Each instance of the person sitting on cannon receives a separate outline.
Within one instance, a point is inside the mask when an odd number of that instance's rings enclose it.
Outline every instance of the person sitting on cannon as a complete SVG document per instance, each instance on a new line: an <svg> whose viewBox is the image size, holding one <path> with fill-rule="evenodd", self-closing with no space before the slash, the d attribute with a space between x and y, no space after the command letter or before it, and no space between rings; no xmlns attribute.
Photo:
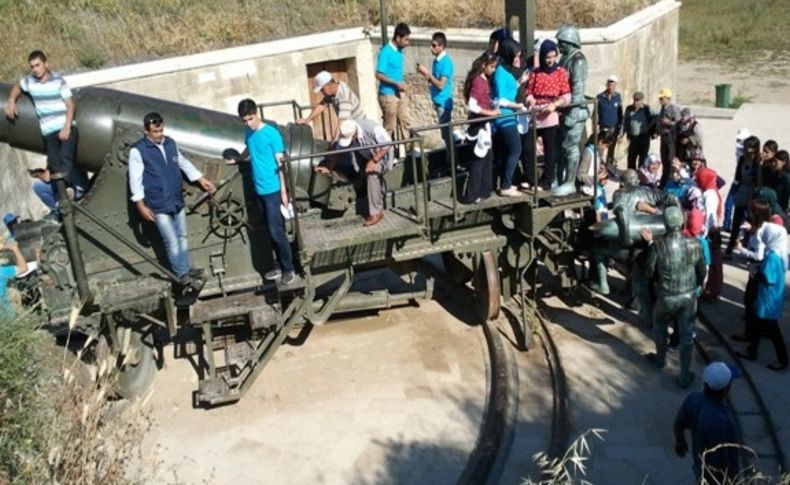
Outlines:
<svg viewBox="0 0 790 485"><path fill-rule="evenodd" d="M625 263L627 273L631 273L632 264L644 248L639 235L642 227L649 227L655 232L663 234L663 221L661 213L666 208L672 206L679 207L679 201L674 197L664 192L639 185L639 178L636 170L628 169L623 172L621 179L621 187L613 194L612 211L615 218L602 221L592 228L598 242L593 245L592 256L594 270L588 285L594 291L604 295L609 295L607 264L609 258Z"/></svg>

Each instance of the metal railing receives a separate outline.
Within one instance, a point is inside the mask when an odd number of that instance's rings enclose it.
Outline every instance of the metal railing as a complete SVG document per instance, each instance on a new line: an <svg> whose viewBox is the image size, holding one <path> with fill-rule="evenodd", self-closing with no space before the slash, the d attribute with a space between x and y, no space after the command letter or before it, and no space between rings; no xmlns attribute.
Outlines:
<svg viewBox="0 0 790 485"><path fill-rule="evenodd" d="M286 155L284 163L286 179L291 196L296 193L295 177L291 176L291 166L293 162L308 159L321 158L346 154L352 154L364 150L375 150L386 147L392 147L394 152L401 145L417 144L422 149L423 140L418 137L408 139L358 147L340 148L321 152L317 152L296 156ZM411 218L415 223L422 224L426 235L430 238L430 220L428 216L428 178L424 163L420 164L422 168L419 185L416 179L418 171L417 156L413 150L409 154L412 171L415 175L413 186L414 199L415 203L414 208L415 215ZM294 211L294 230L297 247L301 253L304 248L298 211ZM420 187L423 193L422 198L418 197ZM422 207L418 204L421 198ZM364 166L359 168L364 172Z"/></svg>
<svg viewBox="0 0 790 485"><path fill-rule="evenodd" d="M293 100L287 100L272 102L260 103L257 105L261 118L265 120L265 109L286 106L290 106L292 112L293 118L291 122L296 122L304 117L305 111L310 112L314 107L311 105L300 105L297 101ZM326 109L318 116L321 132L321 138L328 141L332 140L331 111Z"/></svg>
<svg viewBox="0 0 790 485"><path fill-rule="evenodd" d="M392 147L396 154L399 146L416 146L422 154L421 163L417 163L418 157L415 150L408 150L413 177L412 186L414 197L414 222L423 226L422 230L427 238L431 237L429 206L431 201L426 157L423 149L425 145L425 132L447 130L451 141L447 145L450 170L453 221L458 222L462 217L462 212L459 207L458 175L457 164L458 157L456 144L452 140L454 128L472 124L493 122L498 120L528 115L533 148L531 164L532 180L537 186L538 180L537 132L535 125L536 112L525 112L517 111L496 116L451 121L451 122L412 128L408 139L361 147L354 147L317 152L295 156L286 155L284 164L287 183L292 197L296 192L295 179L291 174L291 164L301 160L355 153L362 150L373 150L385 147ZM592 120L592 139L597 141L598 129L597 116L598 112L597 101L589 96L585 101L558 107L557 111L566 111L573 108L592 106L594 112L587 118ZM593 151L593 194L589 200L595 200L598 196L599 156L597 146ZM262 114L265 107L289 105L293 106L295 120L302 110L312 108L301 106L294 101L259 104ZM304 247L298 211L295 211L293 224L297 247L301 253ZM531 195L532 205L537 206L541 198L536 186Z"/></svg>

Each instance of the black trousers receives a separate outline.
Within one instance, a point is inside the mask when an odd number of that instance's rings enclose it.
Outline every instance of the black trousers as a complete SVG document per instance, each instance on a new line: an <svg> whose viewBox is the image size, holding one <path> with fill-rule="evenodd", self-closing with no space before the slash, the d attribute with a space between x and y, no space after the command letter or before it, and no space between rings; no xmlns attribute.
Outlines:
<svg viewBox="0 0 790 485"><path fill-rule="evenodd" d="M493 189L493 155L492 150L489 150L485 157L472 160L469 164L469 174L466 189L466 196L463 202L472 203L478 198L485 199L489 197Z"/></svg>
<svg viewBox="0 0 790 485"><path fill-rule="evenodd" d="M751 358L756 358L761 337L763 335L767 336L773 344L777 360L780 365L784 365L788 363L788 352L777 320L771 320L755 317L751 330L747 336L749 343L747 350L747 355Z"/></svg>
<svg viewBox="0 0 790 485"><path fill-rule="evenodd" d="M544 153L544 169L540 184L547 188L554 182L557 176L557 165L561 150L560 127L558 126L546 127L548 128L537 129L537 137L542 138ZM531 131L522 137L523 144L522 168L528 182L532 185L536 183L532 180L533 168L532 164L535 159L535 147L532 141L532 133Z"/></svg>
<svg viewBox="0 0 790 485"><path fill-rule="evenodd" d="M644 134L629 138L629 142L627 160L627 168L636 170L646 161L649 150L651 139L650 134Z"/></svg>
<svg viewBox="0 0 790 485"><path fill-rule="evenodd" d="M660 138L660 154L662 165L662 175L660 183L661 188L665 187L672 172L672 163L675 157L676 142L674 134L663 134Z"/></svg>

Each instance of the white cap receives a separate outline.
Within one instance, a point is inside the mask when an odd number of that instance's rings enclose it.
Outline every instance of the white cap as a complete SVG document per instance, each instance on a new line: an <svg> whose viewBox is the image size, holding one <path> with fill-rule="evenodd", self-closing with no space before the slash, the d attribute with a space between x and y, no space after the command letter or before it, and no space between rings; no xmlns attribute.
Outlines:
<svg viewBox="0 0 790 485"><path fill-rule="evenodd" d="M613 82L617 83L618 81L618 79L616 75L611 75L607 78L607 82Z"/></svg>
<svg viewBox="0 0 790 485"><path fill-rule="evenodd" d="M357 122L351 119L347 119L342 121L339 131L340 132L340 136L338 140L338 145L343 148L347 148L351 143L354 137L358 133L359 127Z"/></svg>
<svg viewBox="0 0 790 485"><path fill-rule="evenodd" d="M750 131L747 128L743 127L738 130L738 131L736 135L736 140L740 141L744 141L745 139L750 137L751 135Z"/></svg>
<svg viewBox="0 0 790 485"><path fill-rule="evenodd" d="M314 77L315 83L314 93L320 92L323 87L328 83L332 81L332 75L327 71L321 71Z"/></svg>
<svg viewBox="0 0 790 485"><path fill-rule="evenodd" d="M703 381L711 390L718 391L723 389L729 385L733 377L733 374L729 366L722 362L714 362L705 367L703 374Z"/></svg>

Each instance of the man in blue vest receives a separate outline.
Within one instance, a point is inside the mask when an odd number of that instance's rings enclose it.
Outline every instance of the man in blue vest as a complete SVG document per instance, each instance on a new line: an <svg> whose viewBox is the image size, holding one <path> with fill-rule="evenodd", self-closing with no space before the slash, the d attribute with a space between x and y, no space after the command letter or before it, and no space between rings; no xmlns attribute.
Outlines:
<svg viewBox="0 0 790 485"><path fill-rule="evenodd" d="M145 136L133 145L129 154L129 182L132 195L131 199L135 204L140 215L146 221L155 223L162 237L171 268L179 279L179 283L185 286L190 284L193 278L200 278L203 270L191 269L188 247L185 206L182 191L182 171L190 182L197 182L202 189L210 193L215 191L214 184L203 176L187 158L181 153L173 139L164 135L164 120L158 112L147 113L143 120Z"/></svg>

